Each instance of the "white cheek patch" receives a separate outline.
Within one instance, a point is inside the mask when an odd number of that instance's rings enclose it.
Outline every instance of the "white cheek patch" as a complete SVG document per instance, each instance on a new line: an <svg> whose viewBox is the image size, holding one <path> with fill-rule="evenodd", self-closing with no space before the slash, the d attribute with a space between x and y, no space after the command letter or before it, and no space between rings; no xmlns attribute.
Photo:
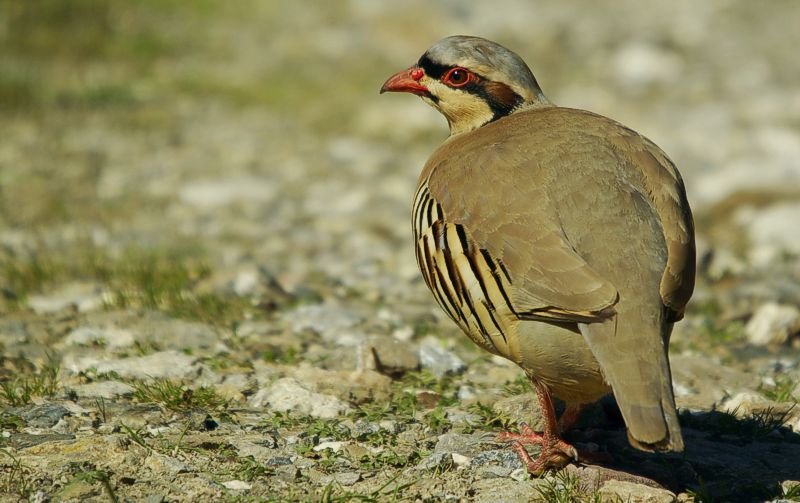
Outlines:
<svg viewBox="0 0 800 503"><path fill-rule="evenodd" d="M480 97L459 89L454 89L439 83L434 94L439 98L438 109L446 116L451 127L451 134L457 134L475 129L492 120L494 115L489 105Z"/></svg>

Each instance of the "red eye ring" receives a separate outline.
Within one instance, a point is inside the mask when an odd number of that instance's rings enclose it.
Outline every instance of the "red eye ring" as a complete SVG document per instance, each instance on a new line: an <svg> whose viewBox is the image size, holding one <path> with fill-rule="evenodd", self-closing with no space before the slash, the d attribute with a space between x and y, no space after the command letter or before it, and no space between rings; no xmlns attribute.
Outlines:
<svg viewBox="0 0 800 503"><path fill-rule="evenodd" d="M462 87L466 85L474 79L474 74L465 68L460 67L456 67L449 70L442 80L445 83L453 87Z"/></svg>

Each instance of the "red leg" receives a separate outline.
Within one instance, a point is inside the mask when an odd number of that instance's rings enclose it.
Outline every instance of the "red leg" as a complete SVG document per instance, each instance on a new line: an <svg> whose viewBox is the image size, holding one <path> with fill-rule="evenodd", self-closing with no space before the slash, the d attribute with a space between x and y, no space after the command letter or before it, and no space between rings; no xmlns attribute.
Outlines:
<svg viewBox="0 0 800 503"><path fill-rule="evenodd" d="M546 387L536 381L532 380L539 401L544 422L544 431L540 434L532 431L527 425L523 425L521 434L501 433L498 438L505 441L514 441L513 448L527 468L530 473L538 476L548 469L558 469L573 461L578 461L578 454L575 448L562 440L559 435L559 428L550 394ZM523 446L527 444L537 444L541 446L541 453L535 461Z"/></svg>
<svg viewBox="0 0 800 503"><path fill-rule="evenodd" d="M578 419L584 408L584 404L568 404L558 421L559 432L562 434L572 428Z"/></svg>

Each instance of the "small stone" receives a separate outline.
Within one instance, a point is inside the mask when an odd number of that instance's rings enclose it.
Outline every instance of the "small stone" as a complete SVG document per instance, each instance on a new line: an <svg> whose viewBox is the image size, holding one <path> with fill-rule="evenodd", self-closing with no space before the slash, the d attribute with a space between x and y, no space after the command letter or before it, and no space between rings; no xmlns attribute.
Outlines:
<svg viewBox="0 0 800 503"><path fill-rule="evenodd" d="M316 452L320 452L329 449L334 452L339 452L346 443L342 441L327 441L325 442L321 442L312 449Z"/></svg>
<svg viewBox="0 0 800 503"><path fill-rule="evenodd" d="M480 468L477 472L478 478L505 478L511 476L512 470L503 466L493 465L488 465Z"/></svg>
<svg viewBox="0 0 800 503"><path fill-rule="evenodd" d="M368 350L373 358L375 370L383 374L393 376L398 376L410 371L417 370L420 365L420 359L414 352L410 350L408 344L386 337L372 337L368 342Z"/></svg>
<svg viewBox="0 0 800 503"><path fill-rule="evenodd" d="M457 395L458 399L461 401L473 400L477 397L477 393L474 387L469 385L461 385L458 390Z"/></svg>
<svg viewBox="0 0 800 503"><path fill-rule="evenodd" d="M675 494L665 489L651 487L646 485L612 479L605 482L598 492L605 498L610 500L619 499L619 500L634 503L673 503L676 499Z"/></svg>
<svg viewBox="0 0 800 503"><path fill-rule="evenodd" d="M317 393L310 391L293 378L281 378L268 388L260 390L249 399L249 404L254 407L261 407L268 406L277 411L290 411L325 419L332 419L350 410L349 406L334 396Z"/></svg>
<svg viewBox="0 0 800 503"><path fill-rule="evenodd" d="M290 457L284 456L275 456L267 460L265 464L271 466L281 466L292 465L292 461Z"/></svg>
<svg viewBox="0 0 800 503"><path fill-rule="evenodd" d="M154 473L161 473L166 472L172 474L186 473L190 471L189 467L184 463L173 457L155 452L151 452L146 459L144 464Z"/></svg>
<svg viewBox="0 0 800 503"><path fill-rule="evenodd" d="M471 461L471 458L457 453L453 453L451 454L453 462L458 466L464 466L468 465Z"/></svg>
<svg viewBox="0 0 800 503"><path fill-rule="evenodd" d="M785 343L790 337L800 332L800 309L790 305L782 305L771 302L760 305L745 327L748 340L751 344L760 346L769 345L777 345Z"/></svg>
<svg viewBox="0 0 800 503"><path fill-rule="evenodd" d="M423 459L416 467L417 470L425 470L446 469L452 465L452 458L451 453L445 452L437 452Z"/></svg>
<svg viewBox="0 0 800 503"><path fill-rule="evenodd" d="M362 440L360 439L364 439L370 435L377 433L381 430L381 426L379 424L362 420L358 420L350 429L352 438Z"/></svg>
<svg viewBox="0 0 800 503"><path fill-rule="evenodd" d="M392 434L398 434L401 430L400 424L394 420L386 419L382 420L378 423L381 429L388 432Z"/></svg>
<svg viewBox="0 0 800 503"><path fill-rule="evenodd" d="M131 331L122 329L91 327L79 327L68 334L64 341L66 345L89 346L99 344L107 346L110 349L116 349L130 347L135 343L135 336Z"/></svg>
<svg viewBox="0 0 800 503"><path fill-rule="evenodd" d="M361 480L361 475L356 472L345 472L343 473L337 473L333 475L333 479L337 482L343 486L349 486L353 485Z"/></svg>
<svg viewBox="0 0 800 503"><path fill-rule="evenodd" d="M75 385L70 388L81 398L98 398L111 399L132 396L134 392L134 388L126 383L118 381L96 381L90 383Z"/></svg>
<svg viewBox="0 0 800 503"><path fill-rule="evenodd" d="M240 480L232 480L230 481L222 482L223 486L230 490L242 491L251 489L252 485L247 482Z"/></svg>
<svg viewBox="0 0 800 503"><path fill-rule="evenodd" d="M429 370L438 377L446 375L457 375L463 373L466 369L466 365L458 356L434 343L427 343L420 346L418 353L421 367Z"/></svg>

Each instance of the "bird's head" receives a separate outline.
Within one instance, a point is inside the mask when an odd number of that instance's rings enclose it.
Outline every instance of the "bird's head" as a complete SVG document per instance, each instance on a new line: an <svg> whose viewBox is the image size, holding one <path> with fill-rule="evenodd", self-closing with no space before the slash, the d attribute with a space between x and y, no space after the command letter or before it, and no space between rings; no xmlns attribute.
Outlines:
<svg viewBox="0 0 800 503"><path fill-rule="evenodd" d="M482 38L469 36L450 36L439 41L426 51L415 65L392 76L382 85L381 92L408 92L417 95L444 115L449 123L451 135L467 132L522 109L551 105L542 92L532 72L518 55L496 43Z"/></svg>

